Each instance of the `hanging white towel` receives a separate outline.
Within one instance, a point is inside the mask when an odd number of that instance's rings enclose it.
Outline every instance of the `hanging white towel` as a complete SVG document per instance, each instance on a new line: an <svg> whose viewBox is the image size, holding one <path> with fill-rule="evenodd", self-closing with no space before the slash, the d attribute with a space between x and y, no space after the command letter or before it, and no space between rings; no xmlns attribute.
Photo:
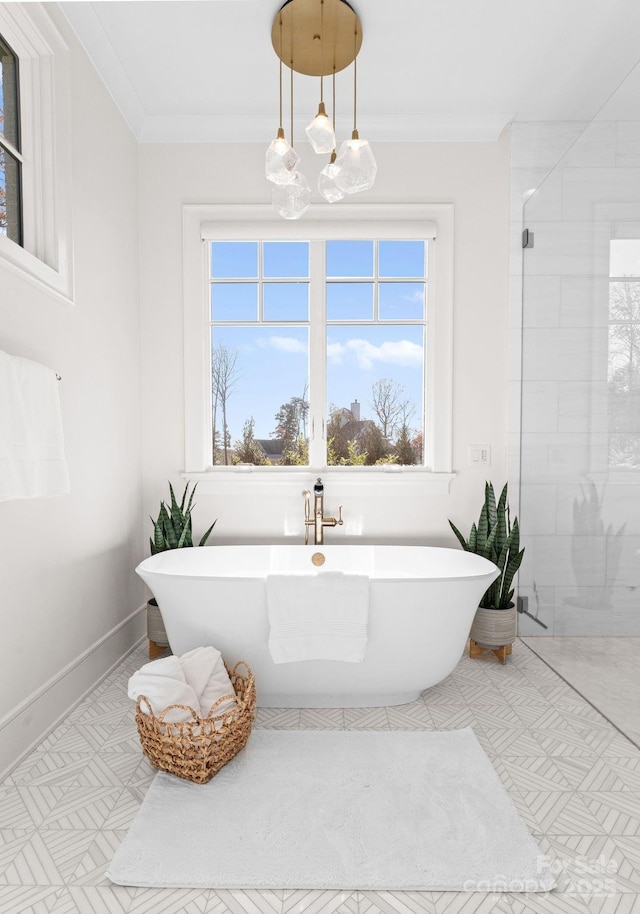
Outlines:
<svg viewBox="0 0 640 914"><path fill-rule="evenodd" d="M61 495L70 492L68 469L65 455L58 382L54 371L34 361L10 355L0 350L0 500L35 498Z"/></svg>
<svg viewBox="0 0 640 914"><path fill-rule="evenodd" d="M365 656L367 641L369 594L369 577L361 575L351 575L338 572L325 572L315 575L297 574L268 575L266 581L267 602L270 626L269 649L274 663L321 659L361 663Z"/></svg>

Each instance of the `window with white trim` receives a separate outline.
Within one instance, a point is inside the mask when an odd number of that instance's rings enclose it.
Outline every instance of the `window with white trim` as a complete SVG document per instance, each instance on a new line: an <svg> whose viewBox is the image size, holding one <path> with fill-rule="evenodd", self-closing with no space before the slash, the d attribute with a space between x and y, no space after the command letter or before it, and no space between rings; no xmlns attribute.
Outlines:
<svg viewBox="0 0 640 914"><path fill-rule="evenodd" d="M22 210L21 177L22 161L20 131L19 66L18 57L0 33L0 233L17 244L22 246Z"/></svg>
<svg viewBox="0 0 640 914"><path fill-rule="evenodd" d="M0 107L3 111L3 122L0 126L0 268L16 272L67 302L73 301L73 266L71 220L71 148L69 73L68 48L42 4L0 4L0 53L1 75Z"/></svg>
<svg viewBox="0 0 640 914"><path fill-rule="evenodd" d="M189 474L223 474L235 471L264 473L309 472L450 474L451 468L451 297L452 207L409 205L400 206L352 205L337 216L329 207L317 206L312 220L285 226L269 216L270 207L185 207L185 291L186 469Z"/></svg>

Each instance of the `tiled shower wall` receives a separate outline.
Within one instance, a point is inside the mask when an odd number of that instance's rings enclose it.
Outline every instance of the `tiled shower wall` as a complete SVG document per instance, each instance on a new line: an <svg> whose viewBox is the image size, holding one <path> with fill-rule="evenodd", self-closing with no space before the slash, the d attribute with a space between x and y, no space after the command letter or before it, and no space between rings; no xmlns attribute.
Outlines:
<svg viewBox="0 0 640 914"><path fill-rule="evenodd" d="M640 121L597 120L589 124L517 124L512 127L512 285L510 489L520 491L517 506L526 551L519 584L519 594L528 598L528 610L549 627L545 630L524 615L519 617L521 634L640 634L640 464L611 458L614 423L611 393L610 246L611 239L640 239ZM622 423L631 438L636 434L640 454L640 354L635 356L631 395L623 399ZM523 226L534 232L534 248L523 251L520 243ZM640 277L635 315L640 340Z"/></svg>

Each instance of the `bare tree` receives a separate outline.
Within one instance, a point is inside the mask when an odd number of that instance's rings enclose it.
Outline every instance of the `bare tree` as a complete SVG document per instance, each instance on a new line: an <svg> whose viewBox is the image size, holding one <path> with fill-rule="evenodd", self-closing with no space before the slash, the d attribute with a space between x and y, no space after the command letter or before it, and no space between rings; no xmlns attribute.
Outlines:
<svg viewBox="0 0 640 914"><path fill-rule="evenodd" d="M213 463L216 458L215 450L217 430L217 413L219 408L222 415L222 443L225 465L229 464L229 448L230 436L227 421L227 406L229 397L237 385L240 375L237 365L238 352L234 349L229 349L222 343L212 349L212 399L213 421Z"/></svg>
<svg viewBox="0 0 640 914"><path fill-rule="evenodd" d="M618 282L612 284L610 291L609 369L610 381L614 381L618 388L630 391L638 386L638 377L640 373L640 294L636 283Z"/></svg>
<svg viewBox="0 0 640 914"><path fill-rule="evenodd" d="M609 301L609 414L608 418L610 465L640 466L640 296L637 282L611 282Z"/></svg>
<svg viewBox="0 0 640 914"><path fill-rule="evenodd" d="M410 400L404 398L405 388L400 383L388 378L383 378L376 381L372 386L372 396L370 404L379 421L381 431L384 438L390 439L401 425L405 424L413 411Z"/></svg>

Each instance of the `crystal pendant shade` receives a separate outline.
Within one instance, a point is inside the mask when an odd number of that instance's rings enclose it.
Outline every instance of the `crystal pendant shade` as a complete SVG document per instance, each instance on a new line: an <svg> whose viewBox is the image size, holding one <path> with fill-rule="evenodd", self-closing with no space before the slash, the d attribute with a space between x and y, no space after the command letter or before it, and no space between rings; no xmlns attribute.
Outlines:
<svg viewBox="0 0 640 914"><path fill-rule="evenodd" d="M306 128L306 134L312 147L317 154L324 154L332 152L335 147L335 134L330 120L326 113L324 102L320 101L319 107L317 115Z"/></svg>
<svg viewBox="0 0 640 914"><path fill-rule="evenodd" d="M347 194L357 193L371 188L374 184L377 170L376 162L369 143L365 140L361 140L358 135L358 131L354 129L352 133L352 138L343 142L335 162L339 170L335 178L338 188Z"/></svg>
<svg viewBox="0 0 640 914"><path fill-rule="evenodd" d="M317 184L320 194L330 203L336 202L344 198L344 192L336 185L336 178L340 168L335 164L336 160L336 154L333 150L330 162L322 170L319 175Z"/></svg>
<svg viewBox="0 0 640 914"><path fill-rule="evenodd" d="M281 0L282 4L272 23L271 42L279 62L279 127L277 135L266 152L266 176L272 183L272 204L277 213L284 219L298 219L310 209L311 193L307 180L300 171L300 157L294 149L294 72L320 79L319 103L316 115L306 128L306 136L315 153L330 156L317 178L317 192L323 201L334 203L349 195L369 189L374 185L377 167L369 142L360 139L357 129L357 58L362 45L362 25L349 0ZM336 156L336 75L353 64L353 131L350 138L341 144ZM283 131L283 66L288 68L290 85L289 98L290 129L288 143ZM332 118L328 116L325 105L323 79L332 78Z"/></svg>
<svg viewBox="0 0 640 914"><path fill-rule="evenodd" d="M283 128L279 127L276 138L271 143L266 152L266 158L265 173L268 180L278 185L285 185L290 182L299 162L299 156L285 138Z"/></svg>
<svg viewBox="0 0 640 914"><path fill-rule="evenodd" d="M307 180L303 174L296 171L288 184L275 186L272 192L272 204L277 213L283 218L292 220L300 218L309 209L311 202L311 192Z"/></svg>

